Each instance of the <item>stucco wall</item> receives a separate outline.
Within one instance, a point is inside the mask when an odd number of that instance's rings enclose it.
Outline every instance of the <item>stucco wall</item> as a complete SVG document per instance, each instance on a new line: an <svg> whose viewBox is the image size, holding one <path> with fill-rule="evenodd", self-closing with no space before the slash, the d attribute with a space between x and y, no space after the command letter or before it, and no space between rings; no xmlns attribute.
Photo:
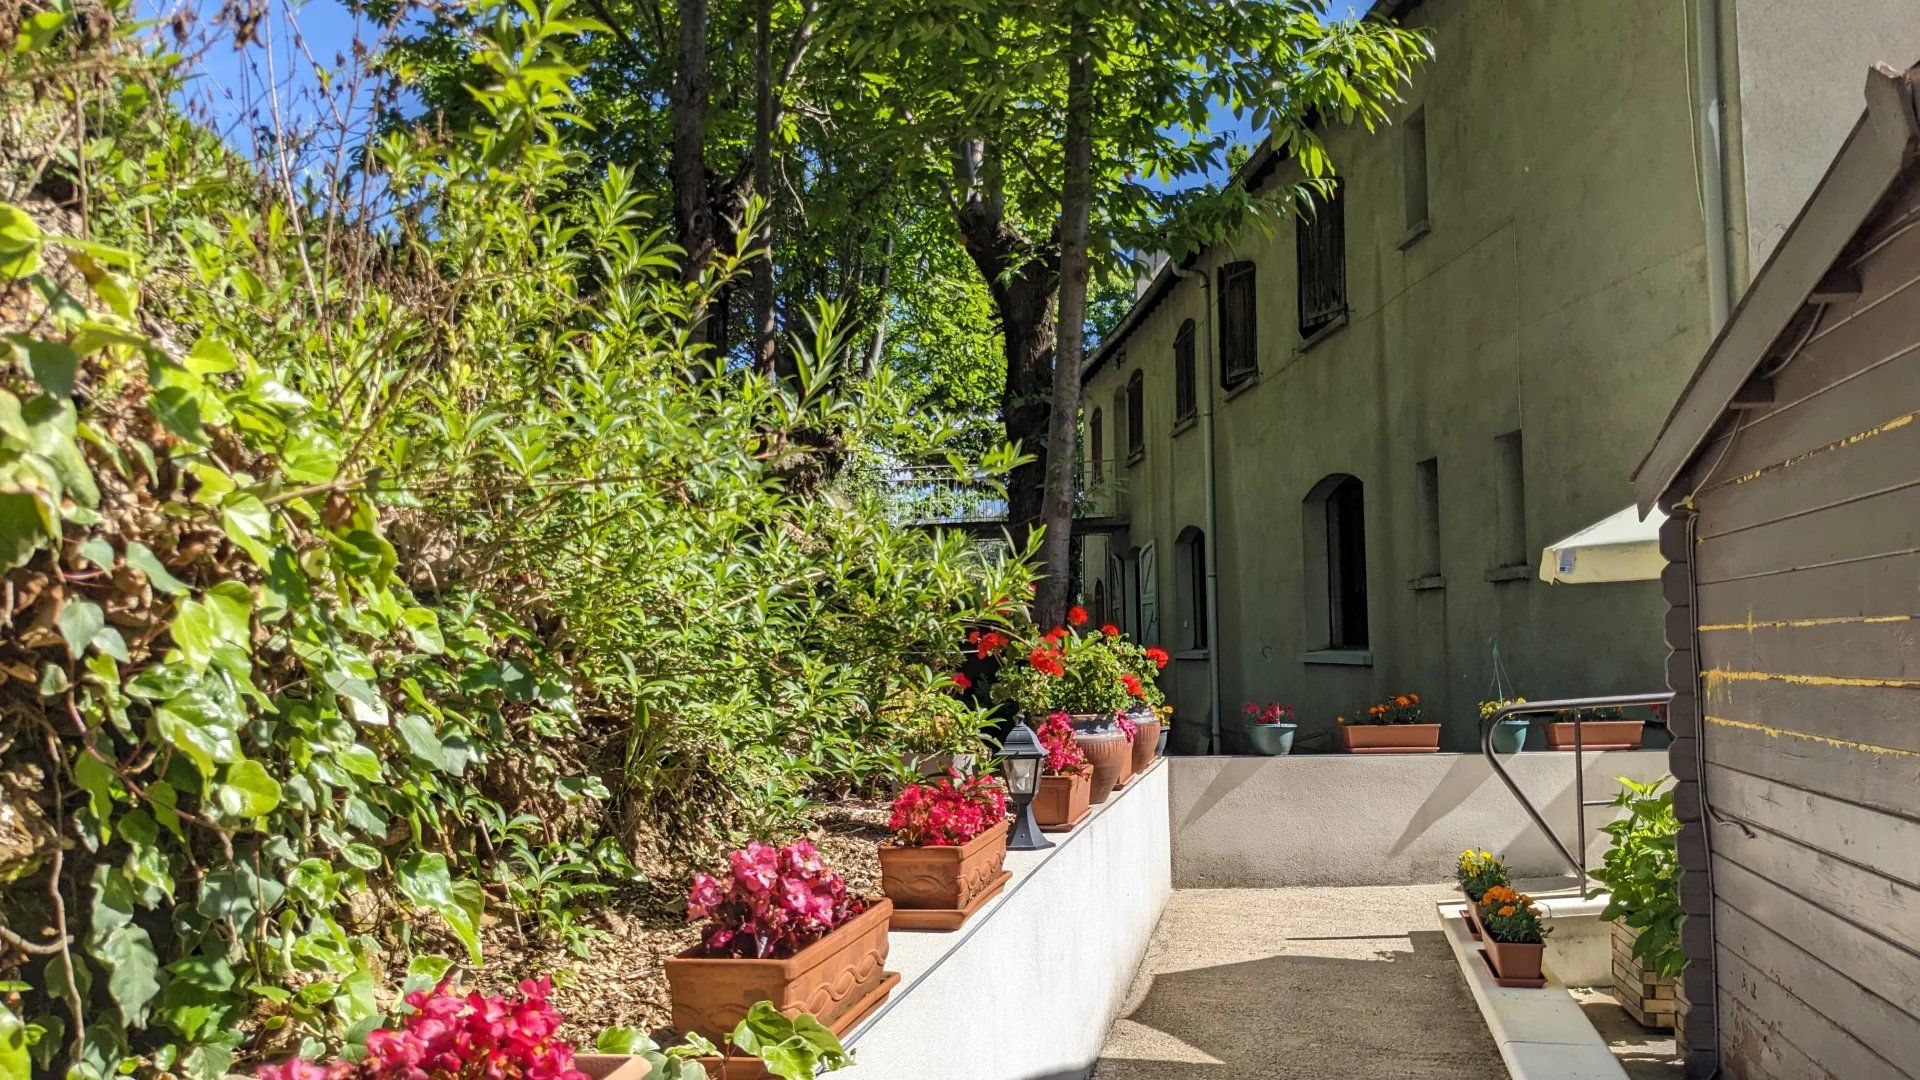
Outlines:
<svg viewBox="0 0 1920 1080"><path fill-rule="evenodd" d="M860 1080L1070 1080L1088 1076L1113 1018L1117 1015L1170 893L1169 770L1163 762L1138 778L1071 834L1057 835L1052 851L1008 853L1008 868L1016 875L1003 894L959 932L891 934L888 966L904 977L890 1000L847 1039L857 1064L835 1075Z"/></svg>
<svg viewBox="0 0 1920 1080"><path fill-rule="evenodd" d="M1739 60L1740 128L1746 188L1750 268L1761 266L1812 191L1861 112L1861 94L1869 65L1880 60L1904 70L1920 58L1920 4L1909 0L1721 0L1733 4Z"/></svg>
<svg viewBox="0 0 1920 1080"><path fill-rule="evenodd" d="M1459 853L1469 847L1490 849L1507 861L1516 878L1553 877L1568 873L1565 864L1524 815L1515 800L1479 755L1256 757L1196 757L1169 759L1172 769L1173 881L1180 888L1411 884L1451 881ZM1572 754L1524 753L1503 759L1519 784L1570 846L1575 833ZM1644 781L1667 774L1666 754L1643 750L1586 755L1587 799L1610 798L1621 775ZM1589 807L1589 865L1596 865L1606 843L1597 831L1613 811Z"/></svg>
<svg viewBox="0 0 1920 1080"><path fill-rule="evenodd" d="M1173 334L1188 317L1200 327L1201 402L1217 420L1220 652L1225 751L1240 750L1238 707L1246 700L1284 700L1300 709L1304 735L1330 728L1335 714L1395 692L1417 691L1447 728L1447 747L1466 749L1490 678L1493 635L1520 693L1533 698L1641 690L1660 686L1659 598L1652 583L1550 587L1530 573L1494 581L1496 437L1524 431L1525 548L1536 562L1539 548L1628 504L1630 473L1707 341L1704 236L1695 165L1689 37L1668 0L1570 4L1531 0L1429 0L1412 17L1432 31L1437 52L1396 119L1425 108L1432 232L1404 249L1402 128L1328 134L1346 183L1348 324L1304 352L1297 331L1293 224L1210 249L1195 271L1250 257L1258 265L1259 380L1228 397L1220 392L1200 284L1183 280L1089 383L1087 403L1105 407L1135 367L1145 374L1146 455L1125 471L1131 527L1124 536L1087 540L1087 581L1103 573L1113 545L1156 545L1162 642L1175 649L1175 538L1185 526L1205 526L1202 426L1173 434ZM1351 473L1365 483L1371 662L1352 666L1308 662L1308 606L1326 601L1305 577L1302 498L1329 473ZM1415 463L1439 460L1442 584L1417 590ZM1178 658L1167 682L1176 706L1175 749L1202 749L1208 714L1204 658Z"/></svg>

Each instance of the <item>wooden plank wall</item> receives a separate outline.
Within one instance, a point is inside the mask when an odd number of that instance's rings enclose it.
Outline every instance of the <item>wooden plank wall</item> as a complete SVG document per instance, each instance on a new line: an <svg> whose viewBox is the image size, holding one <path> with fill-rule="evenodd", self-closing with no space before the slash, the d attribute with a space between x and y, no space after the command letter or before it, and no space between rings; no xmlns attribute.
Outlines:
<svg viewBox="0 0 1920 1080"><path fill-rule="evenodd" d="M1681 783L1691 955L1683 989L1690 1003L1717 989L1715 1016L1688 1015L1688 1042L1717 1047L1725 1075L1734 1078L1920 1078L1920 183L1895 194L1841 263L1859 273L1859 295L1830 303L1800 349L1771 379L1771 403L1728 417L1678 486L1677 510L1692 509L1692 578L1668 625L1675 648L1675 772ZM1684 539L1667 538L1668 550L1687 551Z"/></svg>

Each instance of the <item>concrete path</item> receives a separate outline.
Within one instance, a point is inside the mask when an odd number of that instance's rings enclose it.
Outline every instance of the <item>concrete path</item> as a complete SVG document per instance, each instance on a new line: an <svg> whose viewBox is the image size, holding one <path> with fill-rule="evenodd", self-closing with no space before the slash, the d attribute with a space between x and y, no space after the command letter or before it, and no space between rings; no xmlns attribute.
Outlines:
<svg viewBox="0 0 1920 1080"><path fill-rule="evenodd" d="M1385 887L1183 890L1174 892L1095 1070L1095 1080L1195 1080L1239 1078L1323 1080L1493 1080L1507 1073L1435 921L1435 903L1454 893L1450 886L1389 886Z"/></svg>

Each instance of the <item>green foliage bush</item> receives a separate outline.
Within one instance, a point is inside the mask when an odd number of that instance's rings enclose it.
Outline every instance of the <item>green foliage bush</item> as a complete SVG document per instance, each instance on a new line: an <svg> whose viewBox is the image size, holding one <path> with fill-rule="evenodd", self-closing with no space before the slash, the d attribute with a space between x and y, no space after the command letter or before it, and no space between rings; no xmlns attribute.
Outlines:
<svg viewBox="0 0 1920 1080"><path fill-rule="evenodd" d="M1614 841L1592 876L1610 895L1601 918L1620 921L1639 932L1631 953L1662 977L1678 976L1686 960L1679 937L1683 916L1679 893L1679 865L1676 846L1679 823L1673 808L1670 776L1644 784L1620 776L1621 789L1614 804L1628 811L1625 816L1602 827Z"/></svg>
<svg viewBox="0 0 1920 1080"><path fill-rule="evenodd" d="M484 8L471 127L385 133L349 171L273 183L167 104L181 77L171 58L133 45L122 0L76 18L66 7L33 13L0 70L0 471L0 600L0 792L20 830L0 852L6 983L19 1007L0 1006L0 1075L37 1064L94 1079L143 1068L210 1078L243 1060L352 1043L380 1021L398 981L431 986L450 962L481 963L479 927L489 902L582 950L593 938L579 911L627 875L634 843L694 845L781 824L812 794L866 785L895 766L903 723L887 702L944 686L966 627L1008 623L1031 578L1024 558L892 525L874 495L833 481L837 465L873 452L927 454L887 377L854 383L839 363L850 328L831 304L817 309L791 383L733 370L693 343L688 312L739 268L687 285L626 173L608 168L590 199L560 199L561 179L592 167L570 146L573 71L561 46L591 26L554 5ZM975 477L1005 473L1013 454L954 464Z"/></svg>

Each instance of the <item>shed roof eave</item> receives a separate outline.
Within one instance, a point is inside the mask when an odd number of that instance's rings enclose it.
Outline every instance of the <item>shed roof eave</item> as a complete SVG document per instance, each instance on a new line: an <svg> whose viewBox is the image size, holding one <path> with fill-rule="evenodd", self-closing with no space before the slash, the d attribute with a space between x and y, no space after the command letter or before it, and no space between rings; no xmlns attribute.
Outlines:
<svg viewBox="0 0 1920 1080"><path fill-rule="evenodd" d="M1915 83L1920 67L1902 71L1881 63L1870 70L1866 88L1867 107L1823 177L1704 355L1633 477L1636 503L1643 517L1655 505L1703 445L1747 378L1765 359L1829 269L1894 184L1913 165L1920 150L1920 115L1915 108Z"/></svg>

